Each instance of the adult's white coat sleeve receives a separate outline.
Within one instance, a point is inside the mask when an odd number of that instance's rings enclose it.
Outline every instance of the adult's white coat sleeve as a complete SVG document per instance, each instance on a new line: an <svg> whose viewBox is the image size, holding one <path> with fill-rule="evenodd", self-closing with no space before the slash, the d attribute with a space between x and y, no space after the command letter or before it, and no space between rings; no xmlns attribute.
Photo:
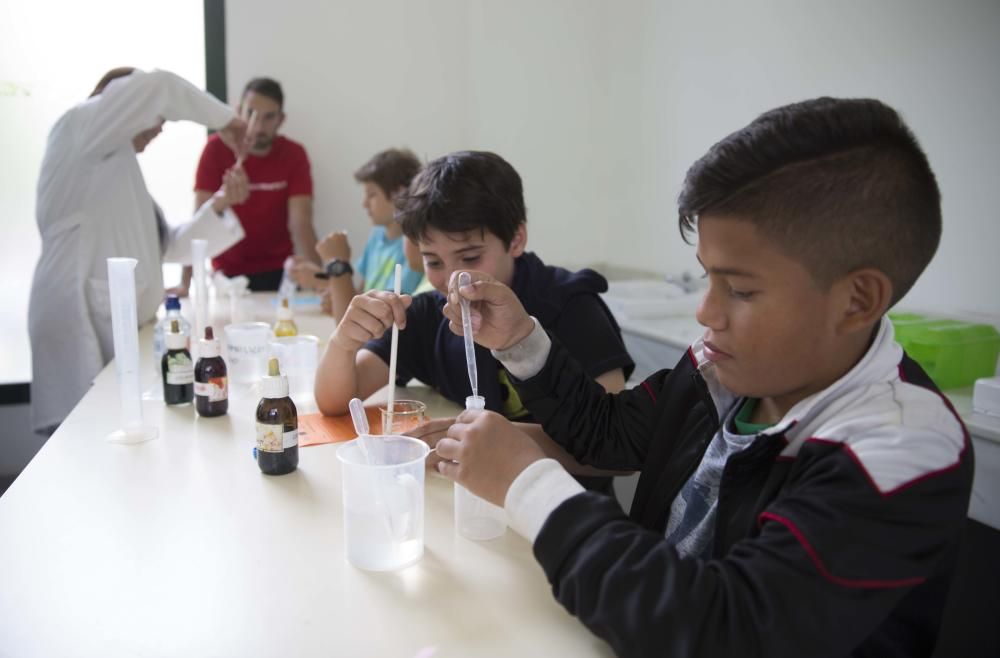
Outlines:
<svg viewBox="0 0 1000 658"><path fill-rule="evenodd" d="M80 107L83 117L77 137L82 152L100 158L125 146L140 132L155 127L160 120L190 120L214 129L223 127L236 116L233 110L210 94L199 89L179 76L167 71L155 70L150 72L138 71L111 82L102 93L90 99Z"/></svg>

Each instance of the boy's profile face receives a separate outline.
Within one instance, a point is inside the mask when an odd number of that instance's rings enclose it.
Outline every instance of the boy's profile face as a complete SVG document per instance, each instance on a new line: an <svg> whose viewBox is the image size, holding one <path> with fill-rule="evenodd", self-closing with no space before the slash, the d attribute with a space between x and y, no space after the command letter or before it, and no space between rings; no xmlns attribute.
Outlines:
<svg viewBox="0 0 1000 658"><path fill-rule="evenodd" d="M705 357L714 364L721 384L738 395L771 400L786 411L798 401L826 387L842 374L843 337L836 330L840 308L836 297L820 289L805 265L786 255L770 240L760 235L750 221L710 216L699 218L697 255L707 274L709 286L695 316L704 327Z"/></svg>
<svg viewBox="0 0 1000 658"><path fill-rule="evenodd" d="M373 223L378 226L386 226L393 220L394 214L394 205L391 197L387 196L378 184L371 182L363 182L363 207L367 212Z"/></svg>
<svg viewBox="0 0 1000 658"><path fill-rule="evenodd" d="M431 228L418 243L427 279L436 290L446 295L451 274L458 270L473 270L485 272L509 287L512 283L515 259L524 252L526 240L526 228L523 223L515 234L509 247L505 247L501 239L489 232L476 230L465 233L445 233Z"/></svg>

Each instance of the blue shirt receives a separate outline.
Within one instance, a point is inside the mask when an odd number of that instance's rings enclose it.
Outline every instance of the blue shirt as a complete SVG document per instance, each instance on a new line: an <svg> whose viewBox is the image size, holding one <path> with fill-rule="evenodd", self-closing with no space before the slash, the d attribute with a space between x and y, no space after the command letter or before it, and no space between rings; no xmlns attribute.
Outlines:
<svg viewBox="0 0 1000 658"><path fill-rule="evenodd" d="M381 226L374 226L360 259L355 268L364 279L364 292L375 289L384 290L392 290L394 286L394 268L397 263L403 265L401 292L411 294L421 282L422 274L408 268L403 246L403 236L390 240L386 238L386 229Z"/></svg>

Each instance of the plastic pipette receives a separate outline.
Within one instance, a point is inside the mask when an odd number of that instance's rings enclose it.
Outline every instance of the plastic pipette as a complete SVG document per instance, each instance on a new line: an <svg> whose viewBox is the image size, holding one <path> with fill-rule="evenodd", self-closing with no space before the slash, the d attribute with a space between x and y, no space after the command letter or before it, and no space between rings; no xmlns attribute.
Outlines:
<svg viewBox="0 0 1000 658"><path fill-rule="evenodd" d="M460 299L464 343L468 374L473 397L478 397L478 376L475 355L474 343L469 300L459 295ZM471 275L467 272L461 272L458 279L459 287L471 285Z"/></svg>
<svg viewBox="0 0 1000 658"><path fill-rule="evenodd" d="M397 361L398 325L394 322L392 327L389 372L387 409L383 429L383 434L390 434L394 419L394 401L396 370ZM397 263L395 266L394 277L394 294L398 296L401 291L401 278L402 274L401 265Z"/></svg>

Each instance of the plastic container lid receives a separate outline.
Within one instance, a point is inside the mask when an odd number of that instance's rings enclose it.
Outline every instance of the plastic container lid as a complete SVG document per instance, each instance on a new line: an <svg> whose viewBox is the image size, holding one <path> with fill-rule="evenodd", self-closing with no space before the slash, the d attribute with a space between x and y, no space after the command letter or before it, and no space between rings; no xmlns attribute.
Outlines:
<svg viewBox="0 0 1000 658"><path fill-rule="evenodd" d="M165 307L167 311L174 310L180 310L181 307L179 299L175 294L171 294L166 297L165 303Z"/></svg>
<svg viewBox="0 0 1000 658"><path fill-rule="evenodd" d="M992 325L967 323L951 320L937 320L914 325L907 333L905 340L899 341L909 355L921 365L937 386L944 390L971 386L979 378L995 376L997 359L1000 354L1000 333Z"/></svg>
<svg viewBox="0 0 1000 658"><path fill-rule="evenodd" d="M275 358L270 358L268 362L268 375L262 379L262 398L273 399L288 397L288 381L285 375L280 374L278 360Z"/></svg>

